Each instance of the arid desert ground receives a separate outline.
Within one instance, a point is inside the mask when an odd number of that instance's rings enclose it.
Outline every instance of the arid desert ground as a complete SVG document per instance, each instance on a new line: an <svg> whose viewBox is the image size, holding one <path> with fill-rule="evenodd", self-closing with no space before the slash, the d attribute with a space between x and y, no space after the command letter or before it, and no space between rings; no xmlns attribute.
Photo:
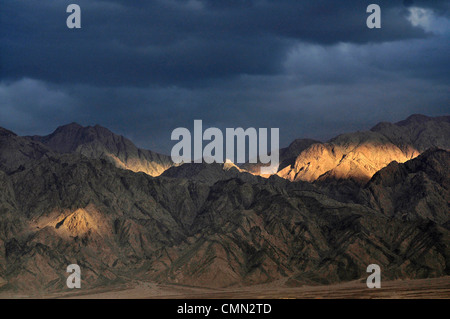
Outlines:
<svg viewBox="0 0 450 319"><path fill-rule="evenodd" d="M88 299L450 299L450 276L440 278L390 281L382 282L381 289L368 289L364 281L354 281L342 284L322 286L306 286L290 288L284 287L282 282L244 287L220 289L211 289L174 285L162 285L144 282L134 282L127 286L122 286L107 290L103 289L94 289L86 291L82 289L71 291L66 293L35 295L30 296L23 294L0 294L0 298L65 298Z"/></svg>

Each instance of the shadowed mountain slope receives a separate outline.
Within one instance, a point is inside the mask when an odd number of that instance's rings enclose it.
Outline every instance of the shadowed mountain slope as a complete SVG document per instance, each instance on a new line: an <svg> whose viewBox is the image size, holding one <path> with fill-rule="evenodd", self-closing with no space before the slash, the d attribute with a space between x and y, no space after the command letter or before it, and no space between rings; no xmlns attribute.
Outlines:
<svg viewBox="0 0 450 319"><path fill-rule="evenodd" d="M209 287L221 287L262 283L284 279L288 285L341 282L364 277L367 265L372 263L380 264L385 279L435 277L449 274L449 231L431 221L419 219L408 221L390 217L362 205L341 203L326 196L307 183L292 183L275 176L268 179L243 180L237 177L210 184L182 179L160 177L154 178L144 174L119 169L106 161L71 155L65 155L37 161L32 167L10 174L0 174L1 224L0 276L7 283L0 289L52 291L65 289L65 269L69 263L78 263L82 269L84 287L108 286L136 279Z"/></svg>
<svg viewBox="0 0 450 319"><path fill-rule="evenodd" d="M413 156L414 149L421 153L430 148L434 148L435 147L443 149L450 150L450 116L432 117L424 116L426 115L415 114L402 121L398 122L394 124L386 122L379 123L371 129L371 131L380 133L387 137L392 143L396 145L408 156Z"/></svg>
<svg viewBox="0 0 450 319"><path fill-rule="evenodd" d="M35 161L43 158L47 158L53 155L53 152L47 147L37 141L33 141L23 137L17 136L15 133L0 127L0 170L2 170L9 173L23 168L24 165L31 164Z"/></svg>
<svg viewBox="0 0 450 319"><path fill-rule="evenodd" d="M449 227L450 201L450 152L438 149L430 149L411 161L401 164L394 162L376 173L365 187L361 195L363 199L362 202L367 202L368 206L378 210L390 217L400 218L406 220L427 219Z"/></svg>

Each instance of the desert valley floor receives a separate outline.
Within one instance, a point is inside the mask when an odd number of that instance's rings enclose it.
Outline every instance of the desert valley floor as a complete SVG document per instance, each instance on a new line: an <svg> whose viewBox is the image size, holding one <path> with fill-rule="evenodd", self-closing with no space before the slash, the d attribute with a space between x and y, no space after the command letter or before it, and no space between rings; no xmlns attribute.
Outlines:
<svg viewBox="0 0 450 319"><path fill-rule="evenodd" d="M245 287L217 289L201 288L177 285L163 285L146 282L138 281L122 286L106 289L78 290L62 293L40 295L10 294L0 294L0 298L67 298L90 299L217 299L346 299L450 299L450 276L445 277L410 280L383 281L381 289L368 289L364 281L355 281L334 285L308 286L289 288L285 287L282 281L266 284Z"/></svg>

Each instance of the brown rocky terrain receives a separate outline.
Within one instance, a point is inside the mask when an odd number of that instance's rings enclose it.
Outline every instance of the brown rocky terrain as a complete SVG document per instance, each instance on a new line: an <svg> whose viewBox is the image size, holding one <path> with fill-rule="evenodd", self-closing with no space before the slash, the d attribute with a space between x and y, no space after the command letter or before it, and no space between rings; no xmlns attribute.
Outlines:
<svg viewBox="0 0 450 319"><path fill-rule="evenodd" d="M415 220L425 218L439 224L448 226L450 207L450 152L438 149L430 149L418 157L403 164L393 162L383 169L376 173L361 193L362 202L367 202L368 206L378 210L388 216L399 218L406 220Z"/></svg>
<svg viewBox="0 0 450 319"><path fill-rule="evenodd" d="M157 177L122 169L105 157L82 154L79 142L68 148L57 148L50 139L20 137L6 130L0 130L0 156L2 163L0 174L0 288L1 294L60 292L65 290L66 267L75 262L82 268L82 285L87 289L109 289L138 280L163 285L172 284L214 288L232 288L283 281L285 287L340 283L367 278L366 266L375 263L381 265L383 280L431 278L450 275L449 224L449 151L436 149L430 150L404 163L392 163L374 175L364 187L358 183L348 184L349 196L343 199L342 191L334 193L317 182L326 183L326 178L312 184L300 181L294 183L278 176L263 178L245 173L231 164L186 164L168 169L165 173ZM386 137L380 145L378 132L366 132L338 138L333 142L349 154L354 152L353 144L358 143L359 153L375 148L378 153L385 145L395 145ZM333 157L333 148L328 145L322 150ZM388 146L386 158L398 151ZM311 144L306 150L320 144Z"/></svg>
<svg viewBox="0 0 450 319"><path fill-rule="evenodd" d="M203 163L185 163L179 166L174 166L165 171L161 176L182 179L187 179L193 181L198 181L203 182L209 185L212 185L221 180L227 180L231 178L238 178L248 181L256 181L257 177L241 169L232 163L227 162L222 164L216 163L209 164Z"/></svg>
<svg viewBox="0 0 450 319"><path fill-rule="evenodd" d="M18 136L14 133L6 129L0 128L0 170L10 173L19 169L23 168L23 166L37 160L51 156L53 152L51 150L40 143Z"/></svg>
<svg viewBox="0 0 450 319"><path fill-rule="evenodd" d="M12 238L4 238L7 286L25 289L56 289L64 284L64 267L75 260L83 269L86 286L103 285L107 282L119 282L135 276L161 282L170 282L188 285L220 287L235 285L261 283L288 277L292 286L302 283L330 283L356 279L364 275L366 265L376 260L383 268L385 278L416 278L445 275L448 256L446 230L427 221L406 222L394 220L362 206L339 203L315 192L306 184L297 183L293 184L276 178L252 184L236 179L218 182L210 188L206 184L162 178L154 179L148 176L117 169L108 163L83 159L61 158L59 162L47 161L29 170L14 174L12 181L17 194L16 201L20 203L23 222Z"/></svg>

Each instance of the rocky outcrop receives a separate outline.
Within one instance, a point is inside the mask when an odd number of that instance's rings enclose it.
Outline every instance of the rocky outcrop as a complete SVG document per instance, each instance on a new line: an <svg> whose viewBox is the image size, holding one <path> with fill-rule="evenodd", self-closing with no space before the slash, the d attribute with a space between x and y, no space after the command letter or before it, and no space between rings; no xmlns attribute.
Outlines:
<svg viewBox="0 0 450 319"><path fill-rule="evenodd" d="M438 224L449 226L450 202L450 152L438 149L431 149L414 159L403 164L393 162L375 174L360 195L362 198L361 202L365 203L369 206L380 211L387 216L394 217L404 220L412 220L423 219L430 220Z"/></svg>

